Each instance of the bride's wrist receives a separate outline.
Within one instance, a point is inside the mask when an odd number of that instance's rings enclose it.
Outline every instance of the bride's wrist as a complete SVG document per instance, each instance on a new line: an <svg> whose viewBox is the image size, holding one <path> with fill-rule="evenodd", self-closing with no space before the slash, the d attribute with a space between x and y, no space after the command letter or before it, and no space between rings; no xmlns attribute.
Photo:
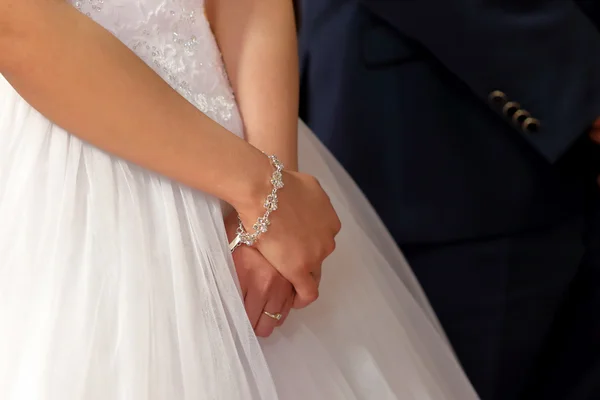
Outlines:
<svg viewBox="0 0 600 400"><path fill-rule="evenodd" d="M271 178L273 173L273 167L268 157L259 151L256 150L239 179L237 187L224 200L228 202L237 212L244 221L255 220L264 212L264 202L266 197L272 190Z"/></svg>
<svg viewBox="0 0 600 400"><path fill-rule="evenodd" d="M239 225L237 229L237 235L234 241L230 243L230 248L233 252L237 246L244 244L251 246L255 244L260 237L269 230L270 220L270 215L278 209L278 191L284 187L283 180L283 172L284 164L274 155L268 155L267 158L272 168L269 181L270 190L262 197L263 201L261 202L256 201L256 195L258 192L253 191L253 194L247 197L250 201L246 206L238 206ZM258 178L256 182L260 184L252 186L255 188L262 188L262 179ZM256 208L258 204L262 204L262 212L257 213Z"/></svg>

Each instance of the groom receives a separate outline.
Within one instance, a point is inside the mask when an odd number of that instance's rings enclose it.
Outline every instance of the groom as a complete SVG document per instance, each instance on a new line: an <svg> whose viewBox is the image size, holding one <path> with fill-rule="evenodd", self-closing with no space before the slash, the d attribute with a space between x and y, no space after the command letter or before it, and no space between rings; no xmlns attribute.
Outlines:
<svg viewBox="0 0 600 400"><path fill-rule="evenodd" d="M600 35L590 17L598 14L594 3L567 0L301 0L302 116L341 161L369 197L411 263L443 325L468 376L483 400L567 400L600 399L600 217L595 178L600 166L600 156L587 131L600 114Z"/></svg>

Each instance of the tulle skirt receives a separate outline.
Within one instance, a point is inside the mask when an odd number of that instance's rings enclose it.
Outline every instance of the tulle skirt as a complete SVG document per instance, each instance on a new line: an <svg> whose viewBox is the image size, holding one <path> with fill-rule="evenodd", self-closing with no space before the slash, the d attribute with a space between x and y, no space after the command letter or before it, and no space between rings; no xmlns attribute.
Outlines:
<svg viewBox="0 0 600 400"><path fill-rule="evenodd" d="M301 169L318 177L328 192L344 224L335 253L325 262L320 301L306 309L293 312L285 324L266 340L257 340L246 316L226 238L220 201L102 152L62 130L33 109L0 76L0 398L4 400L244 400L367 399L464 400L477 399L408 265L367 201L340 166L301 122L299 126Z"/></svg>

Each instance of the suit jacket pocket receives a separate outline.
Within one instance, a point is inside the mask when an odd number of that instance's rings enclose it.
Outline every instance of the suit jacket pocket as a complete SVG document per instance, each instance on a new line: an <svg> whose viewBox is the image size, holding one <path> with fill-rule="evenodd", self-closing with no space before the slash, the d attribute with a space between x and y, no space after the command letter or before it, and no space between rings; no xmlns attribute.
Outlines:
<svg viewBox="0 0 600 400"><path fill-rule="evenodd" d="M362 26L361 39L361 52L364 63L367 68L384 68L389 66L393 66L421 58L421 54L418 50L417 44L405 37L392 27L383 22L372 19Z"/></svg>

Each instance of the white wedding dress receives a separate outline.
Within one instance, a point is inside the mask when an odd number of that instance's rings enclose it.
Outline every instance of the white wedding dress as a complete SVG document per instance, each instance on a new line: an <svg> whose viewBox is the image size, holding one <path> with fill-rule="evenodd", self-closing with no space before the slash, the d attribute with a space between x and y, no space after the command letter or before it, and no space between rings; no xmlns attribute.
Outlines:
<svg viewBox="0 0 600 400"><path fill-rule="evenodd" d="M5 400L314 400L392 399L411 400L470 400L476 398L405 260L361 193L343 170L303 124L299 124L301 169L318 177L330 195L343 223L337 251L325 262L321 300L305 310L296 311L268 340L257 340L246 317L224 231L220 201L100 151L54 125L35 110L0 76L0 399ZM196 107L237 135L243 135L242 122L211 30L203 12L203 0L79 0L72 4L113 33Z"/></svg>

